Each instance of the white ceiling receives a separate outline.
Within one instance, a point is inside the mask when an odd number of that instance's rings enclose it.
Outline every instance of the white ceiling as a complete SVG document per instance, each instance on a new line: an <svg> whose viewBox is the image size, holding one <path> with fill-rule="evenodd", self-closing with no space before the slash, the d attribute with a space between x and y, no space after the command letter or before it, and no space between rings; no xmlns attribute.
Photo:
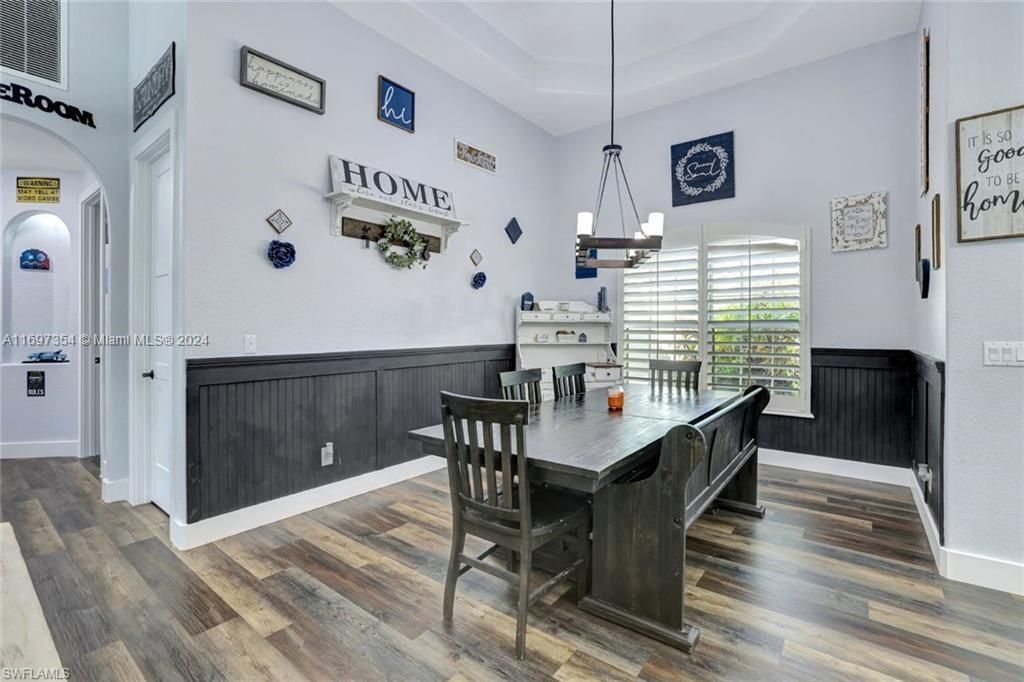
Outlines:
<svg viewBox="0 0 1024 682"><path fill-rule="evenodd" d="M13 170L56 171L72 173L89 171L87 167L74 151L58 139L33 127L6 118L0 121L0 168Z"/></svg>
<svg viewBox="0 0 1024 682"><path fill-rule="evenodd" d="M514 2L341 2L334 3L343 11L557 136L607 121L609 90L609 3L584 1ZM617 117L629 115L887 39L916 30L921 2L652 2L644 0L619 0L616 4Z"/></svg>

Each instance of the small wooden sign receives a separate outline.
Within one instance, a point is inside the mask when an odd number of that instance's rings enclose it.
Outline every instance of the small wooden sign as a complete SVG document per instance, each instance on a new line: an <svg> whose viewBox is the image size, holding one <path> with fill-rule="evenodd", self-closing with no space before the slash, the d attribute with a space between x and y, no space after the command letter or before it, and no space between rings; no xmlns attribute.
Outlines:
<svg viewBox="0 0 1024 682"><path fill-rule="evenodd" d="M48 177L16 177L16 201L22 203L53 204L60 204L60 179Z"/></svg>
<svg viewBox="0 0 1024 682"><path fill-rule="evenodd" d="M27 372L27 378L26 395L29 397L45 397L45 372L32 370Z"/></svg>
<svg viewBox="0 0 1024 682"><path fill-rule="evenodd" d="M161 106L175 94L175 45L173 41L165 52L133 90L133 132L138 130L142 125L158 111Z"/></svg>
<svg viewBox="0 0 1024 682"><path fill-rule="evenodd" d="M325 97L326 81L298 68L243 45L240 54L240 85L322 115L325 111Z"/></svg>

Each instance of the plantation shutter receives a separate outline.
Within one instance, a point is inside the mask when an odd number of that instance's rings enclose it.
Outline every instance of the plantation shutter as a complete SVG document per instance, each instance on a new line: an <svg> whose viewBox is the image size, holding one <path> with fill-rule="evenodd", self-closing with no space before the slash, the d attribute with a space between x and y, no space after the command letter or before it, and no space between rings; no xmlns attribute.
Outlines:
<svg viewBox="0 0 1024 682"><path fill-rule="evenodd" d="M63 88L62 32L64 20L62 0L0 0L0 64L5 68Z"/></svg>
<svg viewBox="0 0 1024 682"><path fill-rule="evenodd" d="M699 359L699 267L698 248L689 248L661 251L644 264L623 272L623 350L624 376L626 380L645 381L649 379L649 359L694 360Z"/></svg>
<svg viewBox="0 0 1024 682"><path fill-rule="evenodd" d="M808 312L801 309L801 275L800 244L798 240L768 237L750 237L710 242L707 247L706 302L706 372L708 387L731 390L742 389L753 383L764 385L772 391L774 404L792 402L786 398L799 398L803 377L801 373L801 317Z"/></svg>

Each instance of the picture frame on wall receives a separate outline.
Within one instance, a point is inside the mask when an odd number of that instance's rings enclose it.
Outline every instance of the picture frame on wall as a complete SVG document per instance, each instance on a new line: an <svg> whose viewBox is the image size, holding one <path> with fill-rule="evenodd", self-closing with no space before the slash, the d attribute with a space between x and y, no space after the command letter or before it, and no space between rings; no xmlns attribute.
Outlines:
<svg viewBox="0 0 1024 682"><path fill-rule="evenodd" d="M247 46L240 48L240 67L239 82L242 86L321 115L325 114L326 81L300 69Z"/></svg>
<svg viewBox="0 0 1024 682"><path fill-rule="evenodd" d="M885 191L868 193L835 198L831 200L831 220L832 252L838 252L882 248L887 247L887 212Z"/></svg>
<svg viewBox="0 0 1024 682"><path fill-rule="evenodd" d="M1024 151L1024 104L957 119L955 125L956 137L957 209L957 242L969 242L1024 237Z"/></svg>
<svg viewBox="0 0 1024 682"><path fill-rule="evenodd" d="M497 159L495 155L455 138L454 141L455 159L465 164L473 166L493 174L497 174Z"/></svg>
<svg viewBox="0 0 1024 682"><path fill-rule="evenodd" d="M736 183L736 173L733 130L673 145L670 150L671 164L672 202L673 207L735 197Z"/></svg>
<svg viewBox="0 0 1024 682"><path fill-rule="evenodd" d="M935 194L932 199L931 206L932 234L932 269L937 270L941 268L942 249L941 246L941 219L940 194Z"/></svg>
<svg viewBox="0 0 1024 682"><path fill-rule="evenodd" d="M929 163L930 89L930 34L928 28L923 28L921 34L919 63L920 69L920 81L919 85L920 109L919 131L920 191L923 198L929 190Z"/></svg>
<svg viewBox="0 0 1024 682"><path fill-rule="evenodd" d="M379 120L411 134L415 132L415 92L382 75L378 75L377 114Z"/></svg>

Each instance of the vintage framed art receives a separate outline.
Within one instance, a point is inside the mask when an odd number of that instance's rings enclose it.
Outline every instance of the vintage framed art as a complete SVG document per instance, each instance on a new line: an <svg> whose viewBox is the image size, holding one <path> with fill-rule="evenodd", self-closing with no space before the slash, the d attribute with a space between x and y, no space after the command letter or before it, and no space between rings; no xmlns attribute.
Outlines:
<svg viewBox="0 0 1024 682"><path fill-rule="evenodd" d="M932 269L937 270L941 268L941 258L942 254L941 239L941 219L940 194L935 194L932 199L931 208L932 232Z"/></svg>
<svg viewBox="0 0 1024 682"><path fill-rule="evenodd" d="M461 141L456 138L454 141L455 149L455 156L456 160L481 169L493 174L497 174L497 161L496 156L467 143Z"/></svg>
<svg viewBox="0 0 1024 682"><path fill-rule="evenodd" d="M957 220L958 242L967 242L1007 238L1024 237L1024 105L957 119L956 125L957 197Z"/></svg>
<svg viewBox="0 0 1024 682"><path fill-rule="evenodd" d="M379 120L410 133L415 133L415 93L382 75L378 75L377 116Z"/></svg>
<svg viewBox="0 0 1024 682"><path fill-rule="evenodd" d="M930 104L930 34L927 28L922 30L921 37L919 62L920 72L920 106L919 135L920 190L922 198L927 194L929 187L929 126Z"/></svg>
<svg viewBox="0 0 1024 682"><path fill-rule="evenodd" d="M831 202L831 217L832 251L837 252L887 247L887 236L886 195L884 191L834 198Z"/></svg>
<svg viewBox="0 0 1024 682"><path fill-rule="evenodd" d="M325 97L326 81L305 71L252 49L244 45L240 52L240 85L322 115L325 111Z"/></svg>
<svg viewBox="0 0 1024 682"><path fill-rule="evenodd" d="M161 106L175 94L175 43L171 41L170 45L157 62L140 82L133 88L133 132L137 130L159 110Z"/></svg>

